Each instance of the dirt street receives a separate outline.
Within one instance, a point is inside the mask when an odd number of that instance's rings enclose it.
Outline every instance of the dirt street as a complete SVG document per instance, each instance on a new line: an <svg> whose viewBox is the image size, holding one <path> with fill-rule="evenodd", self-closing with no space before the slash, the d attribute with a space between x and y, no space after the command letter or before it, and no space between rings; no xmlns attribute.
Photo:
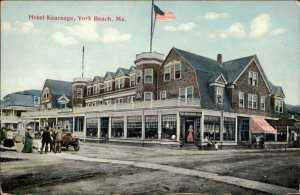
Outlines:
<svg viewBox="0 0 300 195"><path fill-rule="evenodd" d="M240 178L248 179L290 188L297 190L300 182L300 150L294 150L282 151L274 150L270 151L252 150L231 150L213 151L183 150L175 149L126 146L105 144L81 143L81 149L77 152L71 149L60 154L40 154L36 152L29 154L25 154L18 152L9 151L1 152L1 175L0 173L2 191L8 193L26 194L30 193L39 194L123 194L145 193L147 194L186 193L228 194L267 194L263 189L259 190L249 189L239 186L216 181L192 175L177 174L167 171L156 169L143 168L129 164L107 163L93 161L93 159L100 159L117 160L127 162L142 162L181 168L197 171L201 171ZM73 159L66 159L70 156Z"/></svg>

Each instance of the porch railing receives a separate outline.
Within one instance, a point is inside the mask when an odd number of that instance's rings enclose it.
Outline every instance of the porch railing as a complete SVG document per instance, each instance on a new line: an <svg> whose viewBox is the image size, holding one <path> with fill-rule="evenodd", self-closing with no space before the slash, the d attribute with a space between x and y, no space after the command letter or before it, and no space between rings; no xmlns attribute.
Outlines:
<svg viewBox="0 0 300 195"><path fill-rule="evenodd" d="M75 114L78 113L98 112L105 111L127 110L144 109L158 108L177 107L200 107L200 100L198 99L168 99L166 100L157 100L138 102L127 103L115 104L105 105L103 104L94 106L80 107L76 107L64 109L58 109L39 111L22 113L23 118L24 117L45 116L57 116L55 115L66 113L66 114L71 113Z"/></svg>

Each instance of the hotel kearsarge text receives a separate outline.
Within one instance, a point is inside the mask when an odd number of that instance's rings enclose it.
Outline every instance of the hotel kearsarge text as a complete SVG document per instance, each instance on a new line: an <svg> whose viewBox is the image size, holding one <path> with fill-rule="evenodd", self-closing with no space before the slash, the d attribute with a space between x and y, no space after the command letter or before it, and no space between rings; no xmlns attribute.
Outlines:
<svg viewBox="0 0 300 195"><path fill-rule="evenodd" d="M126 22L126 20L124 17L120 16L110 17L112 16L78 16L74 17L70 16L62 16L44 15L33 15L29 14L28 17L29 20L42 21L64 21L68 22L73 21L91 21L110 22Z"/></svg>

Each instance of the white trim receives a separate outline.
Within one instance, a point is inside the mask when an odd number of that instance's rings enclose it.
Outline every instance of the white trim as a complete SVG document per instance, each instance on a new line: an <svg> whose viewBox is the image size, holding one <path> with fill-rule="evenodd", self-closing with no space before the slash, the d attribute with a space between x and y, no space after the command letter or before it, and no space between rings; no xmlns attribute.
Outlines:
<svg viewBox="0 0 300 195"><path fill-rule="evenodd" d="M214 86L223 87L224 89L225 85L226 84L216 83L210 83L209 86Z"/></svg>
<svg viewBox="0 0 300 195"><path fill-rule="evenodd" d="M151 83L149 84L153 83L154 78L153 77L153 68L145 68L144 71L144 83L149 83L147 84ZM147 82L146 79L147 73L146 75L146 70L151 70L151 82Z"/></svg>
<svg viewBox="0 0 300 195"><path fill-rule="evenodd" d="M151 100L146 100L148 101L152 101L153 99L153 93L151 92L144 92L144 101L147 101L145 100L146 94L151 94Z"/></svg>

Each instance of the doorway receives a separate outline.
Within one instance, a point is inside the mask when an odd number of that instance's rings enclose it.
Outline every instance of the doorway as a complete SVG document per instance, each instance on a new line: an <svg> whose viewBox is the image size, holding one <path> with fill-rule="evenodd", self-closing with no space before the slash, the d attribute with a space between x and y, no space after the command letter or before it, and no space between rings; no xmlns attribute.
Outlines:
<svg viewBox="0 0 300 195"><path fill-rule="evenodd" d="M200 117L182 117L181 120L181 137L184 138L184 143L187 144L193 144L195 143L195 139L200 139ZM192 133L192 137L191 139L191 135L189 139L188 140L189 134L189 128L191 127L193 131Z"/></svg>

